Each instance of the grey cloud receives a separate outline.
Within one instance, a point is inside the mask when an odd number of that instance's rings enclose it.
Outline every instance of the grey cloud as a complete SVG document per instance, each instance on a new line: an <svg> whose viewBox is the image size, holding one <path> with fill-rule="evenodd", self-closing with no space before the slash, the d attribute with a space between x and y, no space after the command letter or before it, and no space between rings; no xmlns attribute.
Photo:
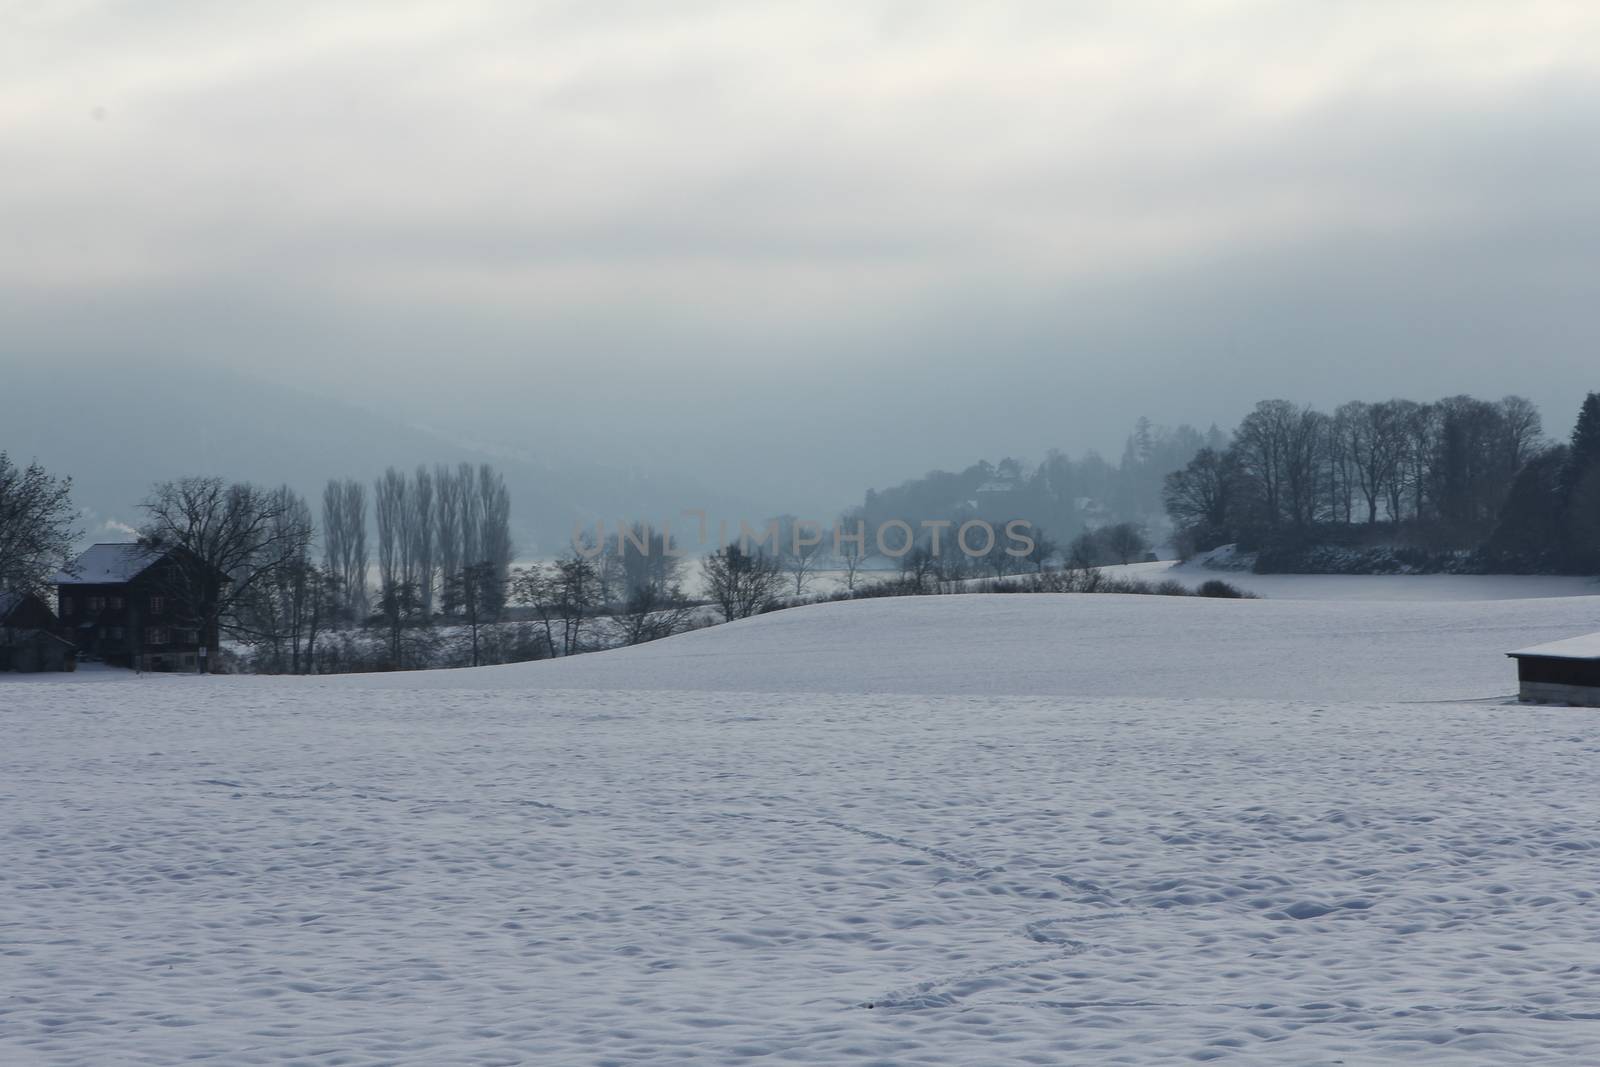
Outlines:
<svg viewBox="0 0 1600 1067"><path fill-rule="evenodd" d="M1357 395L1526 392L1556 427L1593 376L1600 112L1592 62L1600 17L1582 5L1414 4L482 4L95 6L10 19L0 74L0 305L9 327L2 360L49 352L160 368L213 361L556 454L569 449L619 463L680 465L785 511L845 504L865 487L984 455L1115 447L1134 417L1229 423L1260 395L1329 403Z"/></svg>

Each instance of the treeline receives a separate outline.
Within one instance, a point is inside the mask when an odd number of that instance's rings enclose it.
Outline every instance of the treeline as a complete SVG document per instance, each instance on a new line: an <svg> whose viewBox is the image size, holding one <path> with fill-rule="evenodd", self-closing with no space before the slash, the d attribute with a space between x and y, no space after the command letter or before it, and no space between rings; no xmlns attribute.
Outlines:
<svg viewBox="0 0 1600 1067"><path fill-rule="evenodd" d="M456 620L475 631L482 623L499 620L505 608L514 548L510 532L510 497L502 475L489 464L419 467L409 474L391 467L373 483L372 522L369 527L366 486L355 480L332 480L325 486L322 503L325 580L337 591L340 619L380 627L387 637L388 668L395 669L430 661L426 625ZM368 588L372 570L368 531L376 551L376 587ZM474 639L474 661L482 654Z"/></svg>
<svg viewBox="0 0 1600 1067"><path fill-rule="evenodd" d="M323 494L320 529L310 504L290 487L266 488L206 476L159 483L141 506L147 516L138 537L146 545L179 549L168 581L173 602L185 606L197 631L220 631L248 650L249 667L266 673L385 669L439 664L439 639L431 630L452 624L472 628L502 616L513 550L509 529L509 497L502 476L489 465L419 468L410 476L392 468L373 483L369 515L367 487L357 480L330 480ZM334 636L354 631L383 635L375 652L359 640ZM377 547L375 572L368 545Z"/></svg>
<svg viewBox="0 0 1600 1067"><path fill-rule="evenodd" d="M331 481L324 493L324 563L309 570L318 577L333 611L319 617L313 588L311 611L294 611L299 584L291 579L281 593L286 608L273 614L287 623L277 629L247 624L254 616L243 612L234 632L247 638L256 650L248 667L262 671L345 672L419 669L512 662L576 654L655 640L718 620L744 617L767 608L791 579L778 556L742 555L735 544L700 562L703 597L690 597L683 588L689 561L670 536L641 521L629 524L608 542L572 545L559 559L514 568L508 527L509 499L500 476L489 467L420 469L409 475L391 469L374 484L369 525L366 486L354 481ZM376 551L375 568L368 560L368 532ZM316 641L317 618L332 620ZM374 571L377 585L369 589L363 579Z"/></svg>
<svg viewBox="0 0 1600 1067"><path fill-rule="evenodd" d="M844 514L845 525L864 520L871 545L880 526L900 519L916 526L925 521L949 520L956 526L974 517L998 524L1021 518L1065 547L1086 532L1121 523L1148 525L1162 522L1164 476L1188 463L1200 450L1226 448L1227 438L1216 426L1203 433L1185 424L1169 430L1142 417L1128 437L1120 461L1114 464L1092 450L1075 459L1054 449L1035 466L1014 458L979 462L959 472L936 471L887 489L868 491L862 504Z"/></svg>
<svg viewBox="0 0 1600 1067"><path fill-rule="evenodd" d="M1330 414L1282 400L1260 401L1223 446L1208 445L1166 479L1162 498L1185 556L1230 543L1260 555L1258 570L1324 569L1307 561L1332 546L1369 553L1368 562L1394 549L1421 568L1590 571L1595 567L1593 538L1587 536L1595 474L1596 396L1590 393L1569 447L1545 441L1540 415L1529 401L1512 395L1495 403L1461 395L1426 404L1404 399L1343 404Z"/></svg>

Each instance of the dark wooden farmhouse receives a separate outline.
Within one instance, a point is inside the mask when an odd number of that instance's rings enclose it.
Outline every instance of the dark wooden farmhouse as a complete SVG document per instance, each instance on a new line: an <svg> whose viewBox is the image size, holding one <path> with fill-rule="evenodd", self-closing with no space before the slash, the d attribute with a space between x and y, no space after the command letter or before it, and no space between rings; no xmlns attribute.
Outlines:
<svg viewBox="0 0 1600 1067"><path fill-rule="evenodd" d="M134 543L94 544L53 579L58 591L58 610L63 631L73 637L82 654L103 659L106 663L152 671L203 671L209 661L214 663L220 640L215 623L201 624L194 609L173 593L186 586L171 571L181 566L176 549L153 549Z"/></svg>
<svg viewBox="0 0 1600 1067"><path fill-rule="evenodd" d="M1518 662L1519 700L1525 703L1558 704L1600 708L1600 632L1507 653Z"/></svg>
<svg viewBox="0 0 1600 1067"><path fill-rule="evenodd" d="M0 592L0 671L39 671L74 670L76 663L76 650L73 644L59 635L58 620L45 601L32 593Z"/></svg>

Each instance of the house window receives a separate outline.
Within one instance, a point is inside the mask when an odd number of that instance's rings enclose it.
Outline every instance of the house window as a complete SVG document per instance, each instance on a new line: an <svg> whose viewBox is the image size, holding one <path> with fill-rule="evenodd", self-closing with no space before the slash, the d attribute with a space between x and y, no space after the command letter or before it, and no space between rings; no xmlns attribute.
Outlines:
<svg viewBox="0 0 1600 1067"><path fill-rule="evenodd" d="M149 609L152 614L161 614L164 610L164 597L159 595L151 595L149 603Z"/></svg>
<svg viewBox="0 0 1600 1067"><path fill-rule="evenodd" d="M110 635L112 639L119 640L124 637L124 627L116 626L110 629Z"/></svg>
<svg viewBox="0 0 1600 1067"><path fill-rule="evenodd" d="M92 614L102 611L104 606L104 598L100 597L92 596L87 598L87 610Z"/></svg>
<svg viewBox="0 0 1600 1067"><path fill-rule="evenodd" d="M147 630L147 644L154 645L163 645L168 643L168 632L166 628L162 627L153 627Z"/></svg>
<svg viewBox="0 0 1600 1067"><path fill-rule="evenodd" d="M198 643L198 638L197 631L190 629L178 630L180 644L193 645Z"/></svg>
<svg viewBox="0 0 1600 1067"><path fill-rule="evenodd" d="M62 616L69 616L73 614L74 606L74 601L71 597L63 596L60 600L60 612Z"/></svg>
<svg viewBox="0 0 1600 1067"><path fill-rule="evenodd" d="M112 596L108 598L108 605L111 610L116 611L121 611L124 607L124 599L120 596Z"/></svg>

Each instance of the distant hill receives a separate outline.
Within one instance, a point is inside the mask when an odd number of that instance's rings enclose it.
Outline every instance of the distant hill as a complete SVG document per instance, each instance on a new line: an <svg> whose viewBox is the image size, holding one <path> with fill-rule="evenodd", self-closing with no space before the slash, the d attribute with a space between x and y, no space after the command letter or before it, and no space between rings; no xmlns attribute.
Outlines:
<svg viewBox="0 0 1600 1067"><path fill-rule="evenodd" d="M514 533L521 558L562 551L575 523L638 517L660 521L689 506L717 508L727 514L742 514L741 503L685 479L582 463L547 463L527 447L476 441L405 423L362 407L218 370L152 370L131 366L85 370L45 364L6 369L0 393L0 446L20 462L36 458L53 472L73 477L75 502L84 510L88 537L107 540L140 520L139 504L153 482L189 474L208 474L271 485L286 483L306 495L319 511L321 488L329 477L355 477L369 482L389 465L410 469L419 463L491 462L504 473L512 495Z"/></svg>

